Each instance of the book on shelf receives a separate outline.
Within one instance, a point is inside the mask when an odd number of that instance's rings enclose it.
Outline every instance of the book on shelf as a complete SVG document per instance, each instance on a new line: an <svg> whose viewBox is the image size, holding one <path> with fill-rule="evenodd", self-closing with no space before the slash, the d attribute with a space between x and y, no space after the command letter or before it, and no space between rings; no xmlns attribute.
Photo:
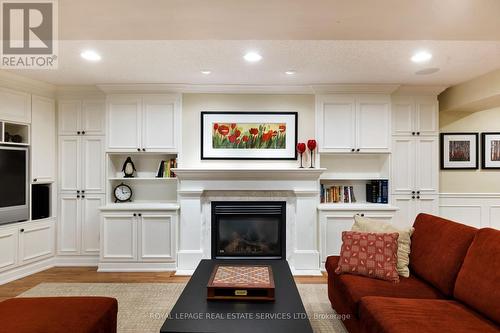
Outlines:
<svg viewBox="0 0 500 333"><path fill-rule="evenodd" d="M327 187L323 184L321 184L320 193L321 203L356 203L356 198L354 194L354 190L353 186L331 186Z"/></svg>
<svg viewBox="0 0 500 333"><path fill-rule="evenodd" d="M388 203L388 180L372 180L371 182L366 184L366 198L367 202L374 203L384 203L384 204Z"/></svg>
<svg viewBox="0 0 500 333"><path fill-rule="evenodd" d="M168 160L164 160L160 161L156 177L159 178L173 178L177 175L171 170L176 167L177 163L176 159L170 159Z"/></svg>

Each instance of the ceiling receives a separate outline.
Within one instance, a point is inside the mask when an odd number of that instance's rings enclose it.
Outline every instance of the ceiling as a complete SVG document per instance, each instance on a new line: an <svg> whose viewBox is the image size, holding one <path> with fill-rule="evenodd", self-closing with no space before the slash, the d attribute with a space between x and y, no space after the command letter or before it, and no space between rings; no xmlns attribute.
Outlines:
<svg viewBox="0 0 500 333"><path fill-rule="evenodd" d="M337 83L383 83L425 85L453 85L491 71L500 68L500 42L474 41L306 41L299 40L288 41L192 41L62 41L59 47L59 70L18 70L13 72L35 79L59 85L126 83L220 84L277 85L328 84ZM434 56L427 64L416 64L410 61L411 54L422 49L430 51ZM102 61L94 63L83 60L79 54L86 49L94 49L102 55ZM264 58L258 63L246 63L242 57L249 50L257 50ZM418 75L414 73L430 68L439 68L438 72L427 75ZM205 68L213 72L209 75L204 75L199 72ZM289 76L284 72L291 69L297 71L295 75Z"/></svg>
<svg viewBox="0 0 500 333"><path fill-rule="evenodd" d="M376 0L340 0L84 0L59 0L59 70L16 70L17 74L59 85L130 83L287 85L352 83L378 83L432 85L453 85L496 69L500 68L500 0ZM425 64L414 64L409 59L414 52L425 49L433 53L433 59ZM87 49L97 50L102 56L102 62L90 63L80 58L80 53ZM246 63L241 56L250 49L262 53L263 61L253 64ZM283 72L290 69L297 70L296 75L288 76ZM199 72L206 69L213 72L207 76ZM416 71L430 74L417 76Z"/></svg>

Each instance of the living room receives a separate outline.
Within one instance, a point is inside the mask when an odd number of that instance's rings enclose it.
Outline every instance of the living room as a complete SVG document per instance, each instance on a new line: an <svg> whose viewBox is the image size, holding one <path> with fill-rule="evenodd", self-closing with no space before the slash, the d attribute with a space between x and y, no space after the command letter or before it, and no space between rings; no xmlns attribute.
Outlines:
<svg viewBox="0 0 500 333"><path fill-rule="evenodd" d="M500 332L500 87L500 3L493 0L427 0L416 2L381 0L375 8L370 1L320 1L313 4L304 0L251 1L95 1L48 0L23 2L1 1L2 37L0 80L0 332L413 332Z"/></svg>

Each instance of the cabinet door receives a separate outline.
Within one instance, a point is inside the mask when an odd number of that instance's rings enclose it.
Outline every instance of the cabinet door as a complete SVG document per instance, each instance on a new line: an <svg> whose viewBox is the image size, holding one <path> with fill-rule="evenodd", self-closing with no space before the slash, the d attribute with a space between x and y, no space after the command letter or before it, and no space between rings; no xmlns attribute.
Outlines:
<svg viewBox="0 0 500 333"><path fill-rule="evenodd" d="M438 193L438 188L439 160L438 153L438 137L418 137L416 140L416 159L415 164L416 172L415 189L421 193Z"/></svg>
<svg viewBox="0 0 500 333"><path fill-rule="evenodd" d="M439 200L438 195L420 195L420 197L416 202L416 214L423 213L425 213L433 215L439 215Z"/></svg>
<svg viewBox="0 0 500 333"><path fill-rule="evenodd" d="M32 224L28 226L24 226L20 229L19 238L19 261L21 264L41 260L53 256L54 252L54 243L55 239L54 222L52 220L41 223Z"/></svg>
<svg viewBox="0 0 500 333"><path fill-rule="evenodd" d="M55 173L56 167L56 150L55 105L54 100L42 97L33 96L32 101L32 120L31 133L32 150L31 148L32 181L43 182L53 182L56 177Z"/></svg>
<svg viewBox="0 0 500 333"><path fill-rule="evenodd" d="M412 135L412 132L414 132L415 124L414 125L415 117L415 106L414 101L412 97L404 96L398 96L392 98L392 123L393 135Z"/></svg>
<svg viewBox="0 0 500 333"><path fill-rule="evenodd" d="M339 255L340 253L342 242L342 232L351 230L351 228L354 222L354 213L326 213L320 217L323 224L324 232L322 232L322 240L323 248L321 261L325 261L327 256L334 255Z"/></svg>
<svg viewBox="0 0 500 333"><path fill-rule="evenodd" d="M176 118L177 101L172 98L156 96L143 97L142 120L142 148L144 148L148 151L167 151L176 152L176 141L178 129Z"/></svg>
<svg viewBox="0 0 500 333"><path fill-rule="evenodd" d="M58 125L59 135L77 135L77 132L82 130L81 117L81 100L67 100L65 101L58 101Z"/></svg>
<svg viewBox="0 0 500 333"><path fill-rule="evenodd" d="M406 228L412 226L414 222L416 215L416 199L412 199L412 195L394 195L392 199L393 205L398 208L393 219L393 223L395 227Z"/></svg>
<svg viewBox="0 0 500 333"><path fill-rule="evenodd" d="M31 121L31 98L30 94L23 92L18 91L5 88L0 88L0 119L10 121L28 123Z"/></svg>
<svg viewBox="0 0 500 333"><path fill-rule="evenodd" d="M343 95L318 96L316 117L317 121L316 127L317 127L319 150L321 152L351 152L355 147L355 102L354 97Z"/></svg>
<svg viewBox="0 0 500 333"><path fill-rule="evenodd" d="M98 254L99 252L100 214L99 206L100 207L104 205L104 195L85 195L85 198L81 199L82 212L81 213L81 254Z"/></svg>
<svg viewBox="0 0 500 333"><path fill-rule="evenodd" d="M81 138L83 169L81 190L85 190L85 193L105 193L105 158L104 138L98 136L88 137L86 136Z"/></svg>
<svg viewBox="0 0 500 333"><path fill-rule="evenodd" d="M101 259L104 261L133 261L137 260L137 222L135 217L130 213L124 213L126 214L104 215L102 219L101 238Z"/></svg>
<svg viewBox="0 0 500 333"><path fill-rule="evenodd" d="M82 104L82 130L85 131L85 135L105 135L105 102L103 101L84 100Z"/></svg>
<svg viewBox="0 0 500 333"><path fill-rule="evenodd" d="M13 228L4 228L0 229L0 271L6 270L12 268L17 265L18 240L19 228L15 227Z"/></svg>
<svg viewBox="0 0 500 333"><path fill-rule="evenodd" d="M58 254L78 254L80 249L80 238L79 236L80 232L81 210L81 199L77 198L77 194L66 194L60 196L59 203L60 201L58 227Z"/></svg>
<svg viewBox="0 0 500 333"><path fill-rule="evenodd" d="M141 110L141 99L132 97L119 97L112 100L108 101L108 129L107 133L108 141L108 149L118 151L137 151L138 148L141 148Z"/></svg>
<svg viewBox="0 0 500 333"><path fill-rule="evenodd" d="M415 98L416 109L415 130L421 134L419 135L438 135L439 128L438 127L438 103L435 97L422 96Z"/></svg>
<svg viewBox="0 0 500 333"><path fill-rule="evenodd" d="M356 143L356 148L363 152L390 152L390 105L389 98L385 96L361 96L357 98L356 109L356 134L357 138Z"/></svg>
<svg viewBox="0 0 500 333"><path fill-rule="evenodd" d="M173 216L169 215L152 215L142 214L140 225L139 240L140 238L139 246L140 252L139 256L140 260L151 261L160 261L171 260L173 259L174 247Z"/></svg>
<svg viewBox="0 0 500 333"><path fill-rule="evenodd" d="M60 176L59 181L60 191L65 192L72 192L74 193L81 188L81 153L80 137L74 136L61 136L59 139L59 172Z"/></svg>
<svg viewBox="0 0 500 333"><path fill-rule="evenodd" d="M409 194L415 190L415 139L412 137L396 137L393 139L392 150L393 150L392 157L392 193L397 194Z"/></svg>

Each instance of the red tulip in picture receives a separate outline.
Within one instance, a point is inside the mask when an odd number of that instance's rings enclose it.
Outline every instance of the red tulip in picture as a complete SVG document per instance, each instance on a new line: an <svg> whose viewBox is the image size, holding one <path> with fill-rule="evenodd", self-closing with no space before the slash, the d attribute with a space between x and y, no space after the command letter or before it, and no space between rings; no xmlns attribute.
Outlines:
<svg viewBox="0 0 500 333"><path fill-rule="evenodd" d="M310 168L314 168L314 151L317 147L317 143L316 140L312 139L311 139L307 141L307 146L310 151L311 155L311 164Z"/></svg>
<svg viewBox="0 0 500 333"><path fill-rule="evenodd" d="M300 155L300 168L303 168L303 154L306 150L306 144L304 143L298 143L296 149L297 147L297 151Z"/></svg>

